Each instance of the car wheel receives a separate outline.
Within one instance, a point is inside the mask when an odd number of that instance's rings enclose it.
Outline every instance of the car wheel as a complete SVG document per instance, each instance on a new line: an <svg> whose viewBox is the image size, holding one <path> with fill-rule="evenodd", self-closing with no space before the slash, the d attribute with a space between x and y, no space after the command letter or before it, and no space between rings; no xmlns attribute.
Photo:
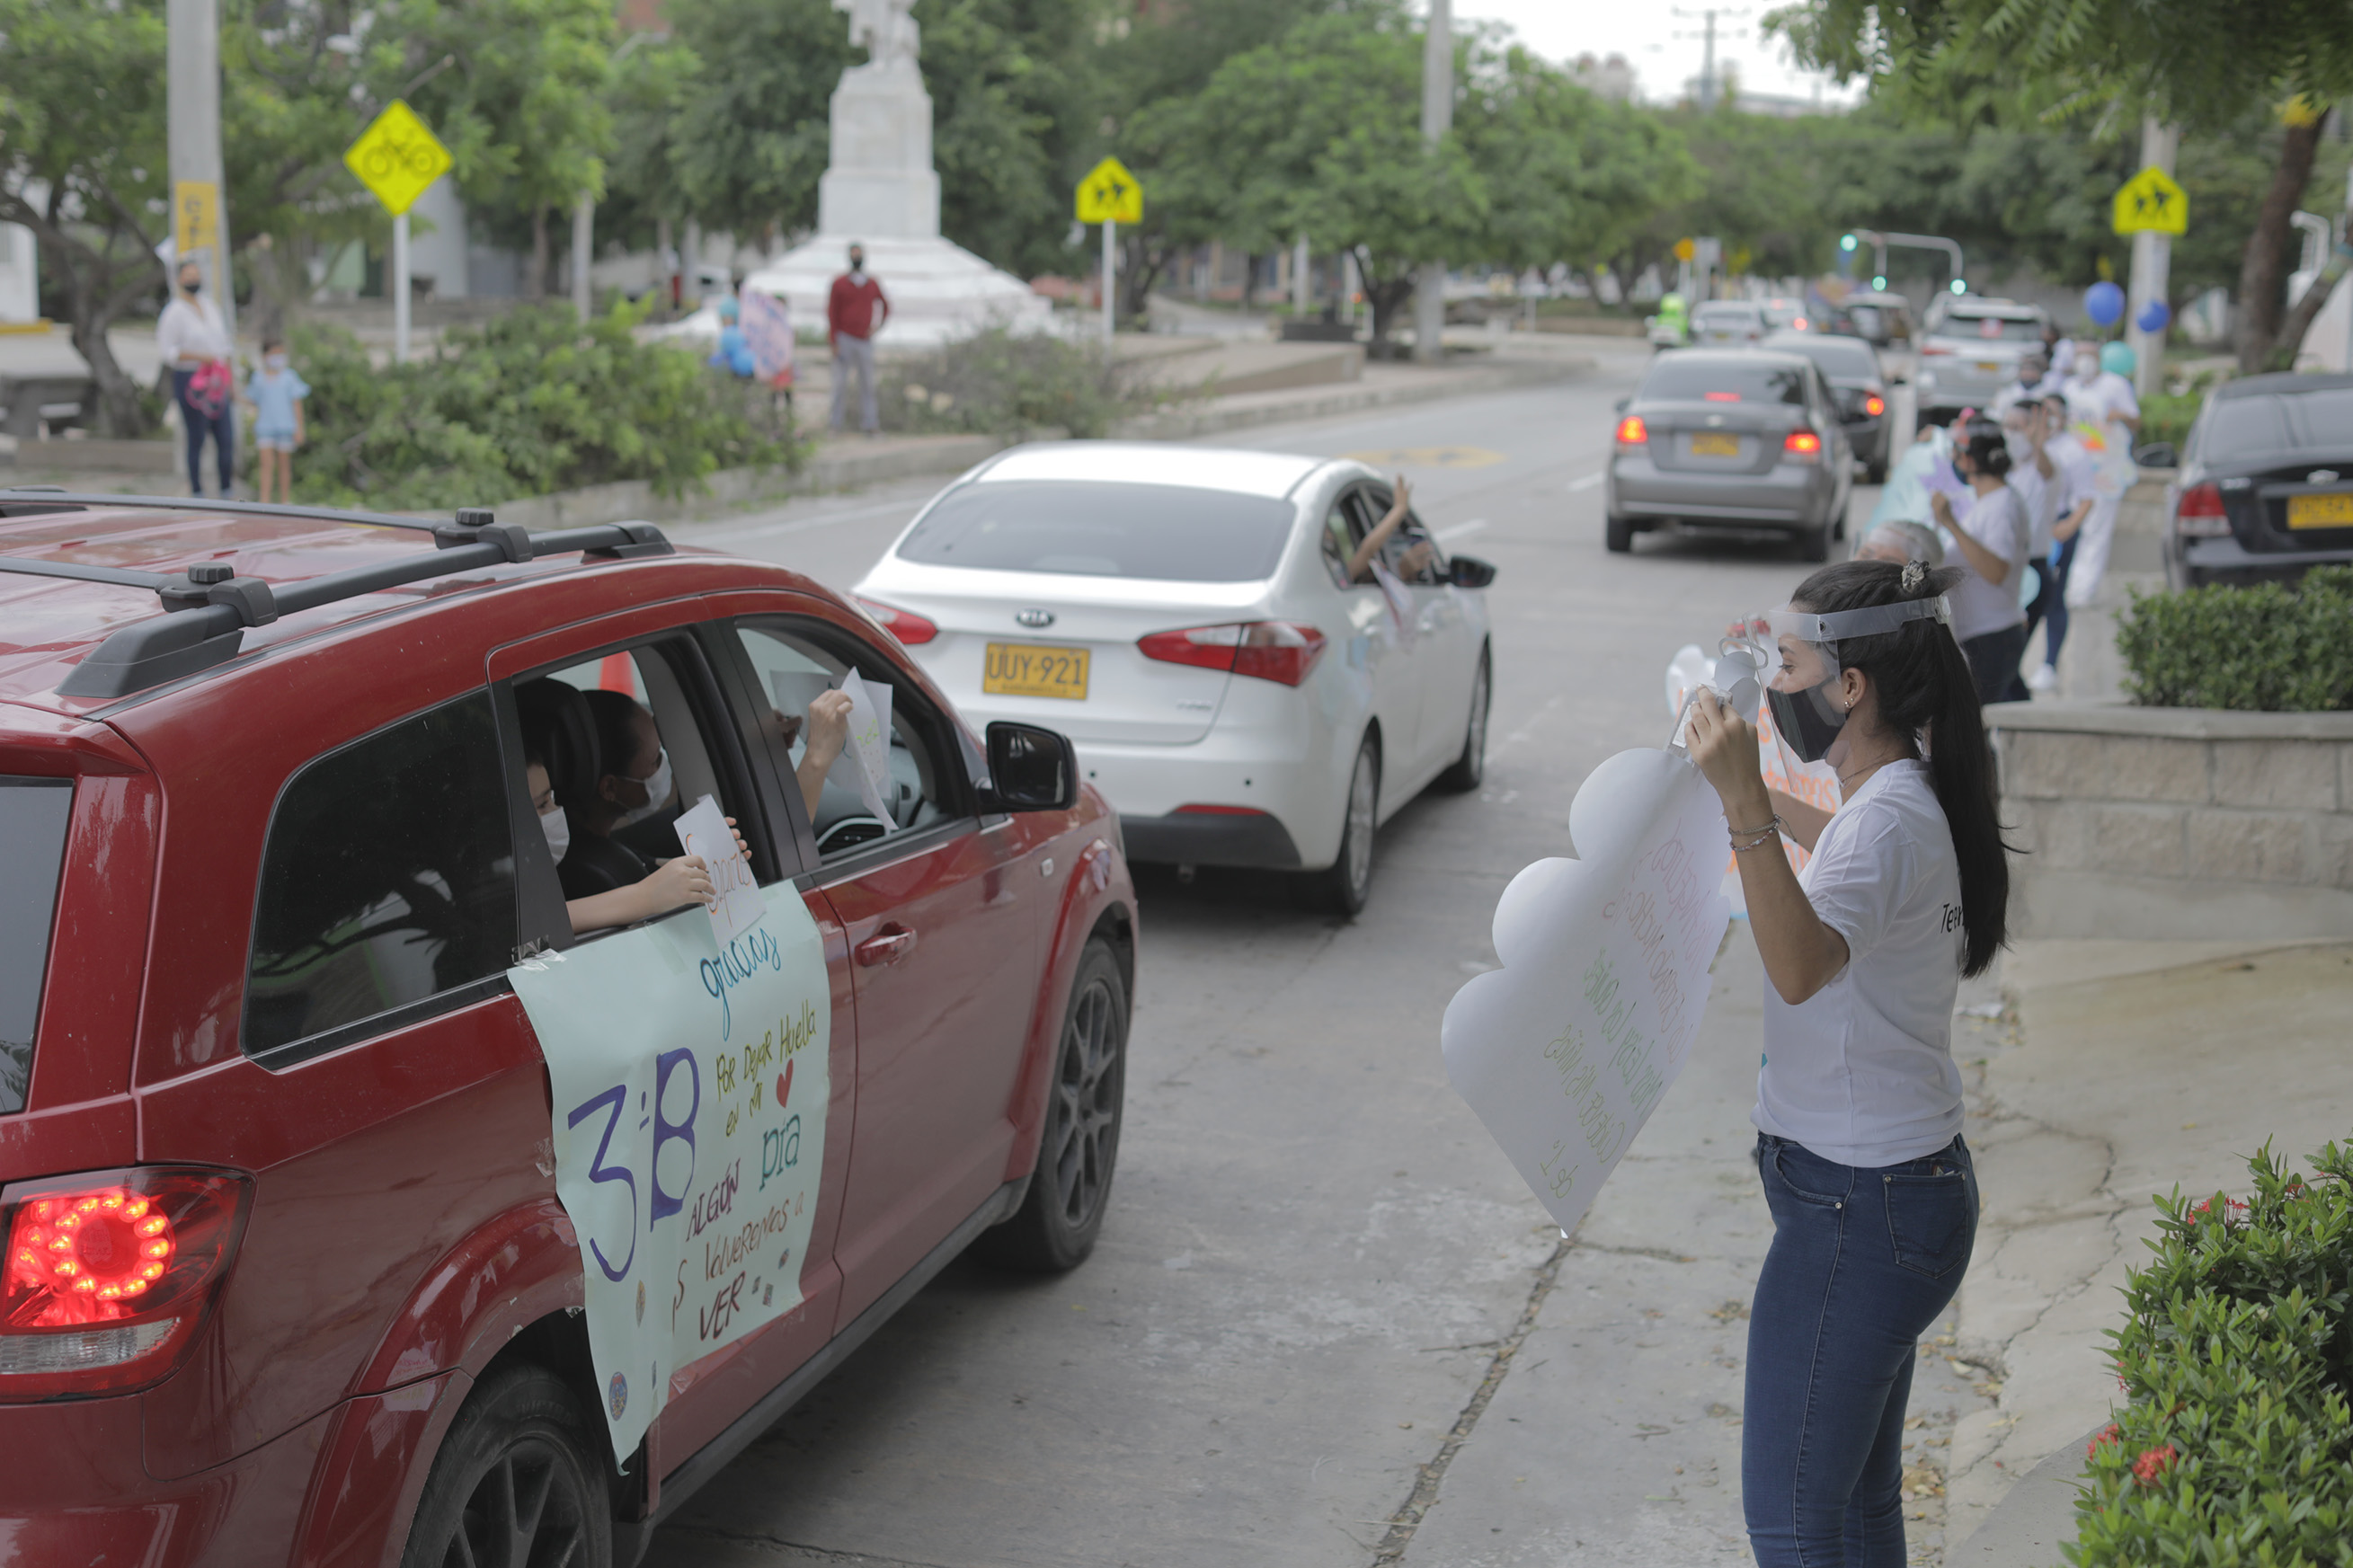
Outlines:
<svg viewBox="0 0 2353 1568"><path fill-rule="evenodd" d="M1361 911L1369 899L1380 770L1380 754L1377 740L1369 731L1362 742L1351 773L1345 801L1343 834L1335 862L1328 869L1309 875L1303 889L1310 906L1351 917Z"/></svg>
<svg viewBox="0 0 2353 1568"><path fill-rule="evenodd" d="M1615 515L1608 515L1605 521L1605 545L1609 552L1626 553L1630 552L1634 530L1630 520Z"/></svg>
<svg viewBox="0 0 2353 1568"><path fill-rule="evenodd" d="M1815 528L1798 536L1799 555L1801 560L1809 563L1819 563L1828 561L1832 535L1832 524L1826 521Z"/></svg>
<svg viewBox="0 0 2353 1568"><path fill-rule="evenodd" d="M1110 1196L1122 1121L1129 1005L1124 973L1108 943L1096 938L1082 952L1061 1032L1036 1165L1024 1203L1011 1218L984 1234L975 1248L987 1261L1032 1273L1065 1273L1085 1260L1096 1244Z"/></svg>
<svg viewBox="0 0 2353 1568"><path fill-rule="evenodd" d="M1884 459L1872 461L1866 467L1866 478L1869 484L1875 486L1883 486L1886 482L1888 468Z"/></svg>
<svg viewBox="0 0 2353 1568"><path fill-rule="evenodd" d="M1464 793L1478 788L1483 779L1484 757L1492 698L1491 656L1489 650L1482 648L1474 677L1463 748L1456 760L1436 781L1447 792Z"/></svg>
<svg viewBox="0 0 2353 1568"><path fill-rule="evenodd" d="M432 1463L402 1561L403 1568L528 1568L561 1562L570 1568L611 1568L612 1544L603 1441L563 1380L543 1368L524 1364L492 1374L471 1392Z"/></svg>

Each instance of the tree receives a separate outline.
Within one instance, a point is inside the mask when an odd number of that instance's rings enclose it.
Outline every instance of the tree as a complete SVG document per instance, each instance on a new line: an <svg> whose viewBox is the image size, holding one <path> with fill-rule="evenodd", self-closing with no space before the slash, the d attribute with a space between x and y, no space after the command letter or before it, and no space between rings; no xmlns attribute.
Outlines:
<svg viewBox="0 0 2353 1568"><path fill-rule="evenodd" d="M105 333L113 321L164 282L154 247L169 234L166 150L164 134L166 28L162 0L0 0L0 29L9 59L8 84L0 90L0 219L29 227L36 238L43 268L64 298L71 341L90 367L98 390L94 427L103 436L143 435L150 423L135 384L115 360Z"/></svg>
<svg viewBox="0 0 2353 1568"><path fill-rule="evenodd" d="M2347 0L1944 0L1905 6L1880 5L1870 0L1804 0L1767 18L1790 39L1800 60L1846 79L1862 76L1913 102L1984 101L1948 90L1959 83L2021 83L2047 117L2105 115L2129 123L2146 113L2181 127L2186 135L2225 135L2252 110L2280 103L2329 104L2353 91L2353 5ZM2327 114L2306 111L2290 115L2240 267L2238 353L2242 370L2262 369L2275 349L2295 210L2309 178Z"/></svg>
<svg viewBox="0 0 2353 1568"><path fill-rule="evenodd" d="M706 226L739 235L760 235L774 226L804 230L816 223L818 181L827 166L829 143L829 99L843 69L856 61L843 19L826 0L673 0L667 9L677 45L692 53L697 68L681 83L683 93L670 120L670 172L686 209Z"/></svg>

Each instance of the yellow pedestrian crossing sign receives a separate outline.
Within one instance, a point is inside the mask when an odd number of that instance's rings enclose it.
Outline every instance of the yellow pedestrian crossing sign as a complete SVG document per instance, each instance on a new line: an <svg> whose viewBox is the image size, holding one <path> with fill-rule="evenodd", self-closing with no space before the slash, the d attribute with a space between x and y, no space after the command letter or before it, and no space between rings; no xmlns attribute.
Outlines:
<svg viewBox="0 0 2353 1568"><path fill-rule="evenodd" d="M2179 237L2187 233L2188 198L2182 187L2162 170L2153 166L2143 169L2117 191L2114 199L2112 226L2118 236L2152 231Z"/></svg>
<svg viewBox="0 0 2353 1568"><path fill-rule="evenodd" d="M1106 222L1132 225L1141 222L1144 207L1141 184L1116 158L1105 157L1079 183L1076 192L1076 218L1085 224Z"/></svg>
<svg viewBox="0 0 2353 1568"><path fill-rule="evenodd" d="M344 163L394 216L404 215L432 184L451 167L452 157L424 122L403 100L393 100L344 153Z"/></svg>

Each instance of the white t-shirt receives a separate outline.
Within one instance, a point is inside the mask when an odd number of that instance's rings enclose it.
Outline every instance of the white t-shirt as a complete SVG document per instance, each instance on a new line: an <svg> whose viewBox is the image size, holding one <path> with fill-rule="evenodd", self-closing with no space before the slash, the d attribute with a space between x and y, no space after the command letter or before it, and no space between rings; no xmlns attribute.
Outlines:
<svg viewBox="0 0 2353 1568"><path fill-rule="evenodd" d="M2055 486L2042 476L2031 447L2021 438L2011 437L2012 465L2005 482L2017 496L2030 521L2030 558L2041 558L2050 546Z"/></svg>
<svg viewBox="0 0 2353 1568"><path fill-rule="evenodd" d="M2006 576L1999 583L1988 581L1960 550L1955 549L1947 562L1962 570L1961 581L1951 590L1952 633L1959 642L2022 623L2025 616L2018 602L2024 568L2031 552L2032 527L2020 493L2008 485L1978 496L1965 513L1957 510L1956 524L1975 541L2010 563Z"/></svg>
<svg viewBox="0 0 2353 1568"><path fill-rule="evenodd" d="M1905 760L1884 765L1831 816L1799 880L1818 916L1847 942L1851 958L1839 975L1805 1002L1792 1007L1765 984L1762 1061L1753 1121L1763 1131L1795 1141L1821 1158L1850 1166L1882 1167L1920 1158L1943 1149L1963 1128L1962 1079L1950 1053L1951 1017L1966 950L1959 878L1949 829L1924 762Z"/></svg>
<svg viewBox="0 0 2353 1568"><path fill-rule="evenodd" d="M180 355L186 353L206 360L228 360L233 353L219 308L209 297L200 296L194 303L175 293L158 318L156 342L164 366L178 370Z"/></svg>

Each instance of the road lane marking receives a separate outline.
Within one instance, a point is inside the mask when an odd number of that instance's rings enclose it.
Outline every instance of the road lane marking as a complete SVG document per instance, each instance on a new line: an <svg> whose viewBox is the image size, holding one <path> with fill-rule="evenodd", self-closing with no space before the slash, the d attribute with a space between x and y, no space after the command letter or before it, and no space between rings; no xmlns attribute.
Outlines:
<svg viewBox="0 0 2353 1568"><path fill-rule="evenodd" d="M1517 728L1490 745L1490 755L1528 739L1532 731L1563 700L1560 695L1555 695L1540 706L1538 710Z"/></svg>
<svg viewBox="0 0 2353 1568"><path fill-rule="evenodd" d="M1379 468L1461 468L1488 467L1504 460L1506 454L1484 447L1453 445L1365 449L1345 453L1342 457Z"/></svg>
<svg viewBox="0 0 2353 1568"><path fill-rule="evenodd" d="M1571 481L1567 488L1572 493L1587 490L1601 484L1605 477L1605 473L1598 471Z"/></svg>
<svg viewBox="0 0 2353 1568"><path fill-rule="evenodd" d="M1486 519L1477 519L1435 531L1434 537L1442 542L1482 531L1490 526Z"/></svg>
<svg viewBox="0 0 2353 1568"><path fill-rule="evenodd" d="M695 531L689 538L691 542L723 542L772 537L867 520L898 510L911 515L923 504L919 498L874 504L814 517L771 523Z"/></svg>

